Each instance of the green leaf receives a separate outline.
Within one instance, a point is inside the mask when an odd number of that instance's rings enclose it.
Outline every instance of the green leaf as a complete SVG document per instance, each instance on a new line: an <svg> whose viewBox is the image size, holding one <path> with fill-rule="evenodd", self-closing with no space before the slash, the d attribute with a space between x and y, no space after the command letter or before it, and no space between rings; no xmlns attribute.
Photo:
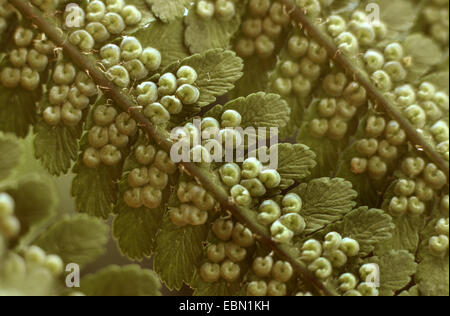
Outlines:
<svg viewBox="0 0 450 316"><path fill-rule="evenodd" d="M310 179L314 178L332 176L336 174L337 161L339 160L339 155L345 146L344 145L344 141L340 140L338 141L334 141L326 137L324 138L315 138L310 135L304 135L301 131L299 135L298 133L297 141L302 143L309 147L316 155L317 168L313 168Z"/></svg>
<svg viewBox="0 0 450 316"><path fill-rule="evenodd" d="M315 154L307 146L300 144L291 144L283 143L278 145L279 159L278 167L278 171L283 178L299 181L309 176L312 170L316 165L315 158Z"/></svg>
<svg viewBox="0 0 450 316"><path fill-rule="evenodd" d="M447 94L449 94L449 71L447 70L448 71L435 72L423 78L423 81L432 83L437 89L446 93Z"/></svg>
<svg viewBox="0 0 450 316"><path fill-rule="evenodd" d="M379 0L380 13L381 15L380 20L386 24L390 30L401 32L402 31L407 31L413 27L416 21L418 14L418 10L416 9L411 1L403 0L397 0L393 1L387 0Z"/></svg>
<svg viewBox="0 0 450 316"><path fill-rule="evenodd" d="M41 162L43 166L47 169L50 174L58 176L62 174L66 174L69 170L74 160L76 160L78 153L78 143L82 133L82 129L81 125L76 127L56 126L50 126L40 119L36 125L34 130L36 134L34 141L34 147L35 155Z"/></svg>
<svg viewBox="0 0 450 316"><path fill-rule="evenodd" d="M113 206L117 199L117 186L116 182L120 175L120 167L108 167L102 164L97 168L92 169L87 167L80 161L74 166L73 171L76 175L72 183L71 193L75 200L76 207L77 211L106 219L113 211Z"/></svg>
<svg viewBox="0 0 450 316"><path fill-rule="evenodd" d="M221 48L226 49L230 48L230 42L234 34L239 30L240 24L240 17L237 13L231 21L220 21L215 18L207 19L203 19L199 16L197 14L194 6L192 6L188 14L185 18L186 29L185 34L185 42L191 53L199 53L209 50L207 49Z"/></svg>
<svg viewBox="0 0 450 316"><path fill-rule="evenodd" d="M171 1L163 0L146 0L147 3L151 8L154 14L160 19L164 22L169 22L178 18L183 17L188 6L190 1L188 0L169 0Z"/></svg>
<svg viewBox="0 0 450 316"><path fill-rule="evenodd" d="M268 127L266 128L275 127L280 128L286 126L287 122L289 121L290 109L286 102L277 94L267 94L263 92L258 92L245 97L241 97L229 102L224 106L224 110L236 110L241 114L242 118L241 128L254 127L254 128L261 127Z"/></svg>
<svg viewBox="0 0 450 316"><path fill-rule="evenodd" d="M359 207L346 215L343 220L327 227L325 232L334 231L339 232L342 236L356 239L360 245L360 251L359 255L363 257L371 253L377 245L391 238L395 227L390 216L383 211L378 209L368 209L368 207Z"/></svg>
<svg viewBox="0 0 450 316"><path fill-rule="evenodd" d="M161 285L155 272L151 270L142 269L137 265L129 265L121 267L113 265L103 269L96 273L85 277L80 281L81 286L79 290L86 295L91 296L160 296Z"/></svg>
<svg viewBox="0 0 450 316"><path fill-rule="evenodd" d="M420 33L416 33L411 35L407 37L403 45L405 51L405 55L412 57L413 65L421 65L432 66L436 65L441 62L443 57L442 52L439 46L430 38Z"/></svg>
<svg viewBox="0 0 450 316"><path fill-rule="evenodd" d="M236 98L242 96L250 95L250 94L262 91L266 91L269 83L269 73L273 68L276 62L276 57L262 60L257 57L252 57L245 60L243 72L243 76L237 81L235 85L235 89L231 93L231 97Z"/></svg>
<svg viewBox="0 0 450 316"><path fill-rule="evenodd" d="M216 101L216 98L232 90L236 81L242 76L243 62L233 51L225 51L221 49L214 49L201 54L196 54L175 63L166 68L163 72L174 72L182 66L189 66L197 70L198 76L195 84L200 89L200 98L197 104L202 107L210 104Z"/></svg>
<svg viewBox="0 0 450 316"><path fill-rule="evenodd" d="M119 214L115 217L113 225L113 233L118 243L118 245L122 253L126 255L131 259L140 260L151 255L154 247L155 237L160 227L164 212L166 207L162 206L157 209L151 210L143 208L138 209L124 208L118 207Z"/></svg>
<svg viewBox="0 0 450 316"><path fill-rule="evenodd" d="M40 247L48 253L57 254L66 264L71 263L75 263L81 266L91 263L104 254L109 236L109 227L102 220L83 214L78 214L71 217L67 216L54 224L43 233L36 242L36 245Z"/></svg>
<svg viewBox="0 0 450 316"><path fill-rule="evenodd" d="M352 184L342 179L321 178L310 181L309 183L301 184L291 192L296 193L303 199L303 207L300 214L305 218L307 225L305 233L309 234L319 230L330 224L343 218L345 214L351 211L356 204L353 200L357 197L357 193L352 188Z"/></svg>
<svg viewBox="0 0 450 316"><path fill-rule="evenodd" d="M157 235L154 262L154 268L155 270L169 289L175 289L179 290L183 285L183 283L190 284L192 280L198 264L201 260L203 256L203 248L202 243L207 239L208 229L207 225L178 227L172 224L168 216L164 218L161 230Z"/></svg>
<svg viewBox="0 0 450 316"><path fill-rule="evenodd" d="M449 296L449 259L448 254L443 258L441 258L430 255L425 256L423 260L419 264L415 277L415 281L419 286L420 293L424 296Z"/></svg>
<svg viewBox="0 0 450 316"><path fill-rule="evenodd" d="M156 21L142 28L132 35L137 38L142 43L143 47L152 47L158 50L162 56L162 62L161 67L165 67L188 56L188 52L184 44L184 28L183 21L180 19L167 24L160 21Z"/></svg>
<svg viewBox="0 0 450 316"><path fill-rule="evenodd" d="M16 167L20 164L23 152L23 148L16 138L11 135L5 135L0 132L0 182L6 179L11 176L14 172Z"/></svg>
<svg viewBox="0 0 450 316"><path fill-rule="evenodd" d="M19 137L23 138L27 136L30 126L36 121L35 99L33 94L21 88L13 89L9 89L1 85L0 88L0 131L14 133Z"/></svg>
<svg viewBox="0 0 450 316"><path fill-rule="evenodd" d="M424 228L425 218L421 217L401 216L399 217L393 217L393 221L395 228L392 233L392 238L384 242L379 244L376 249L376 254L378 255L383 254L392 250L406 250L412 253L415 253L419 245L420 240L419 237L419 232Z"/></svg>
<svg viewBox="0 0 450 316"><path fill-rule="evenodd" d="M380 275L380 287L379 291L381 296L393 296L398 291L402 289L409 284L417 269L417 265L414 260L415 260L414 256L406 250L393 250L379 257L373 257L367 260L366 262L378 264Z"/></svg>
<svg viewBox="0 0 450 316"><path fill-rule="evenodd" d="M413 34L407 37L403 43L405 56L410 57L413 64L408 68L408 81L421 81L422 76L428 72L432 67L438 64L442 61L443 56L441 48L433 39L423 34L417 33L418 34Z"/></svg>
<svg viewBox="0 0 450 316"><path fill-rule="evenodd" d="M353 184L354 188L358 193L358 203L362 205L379 205L382 200L382 193L385 186L387 182L385 179L377 180L372 179L367 173L361 174L356 174L352 172L351 165L351 159L354 157L358 157L359 154L354 155L354 149L349 151L345 151L343 155L344 157L337 163L339 166L335 176L339 177L344 178L349 181Z"/></svg>
<svg viewBox="0 0 450 316"><path fill-rule="evenodd" d="M310 103L308 99L300 99L295 96L291 95L289 96L283 96L283 99L285 99L291 109L290 118L287 125L280 130L280 137L283 139L295 139L298 130L298 126L301 126L306 106L305 105Z"/></svg>
<svg viewBox="0 0 450 316"><path fill-rule="evenodd" d="M16 188L8 190L8 194L15 200L15 214L21 224L21 235L25 235L33 227L41 224L50 218L55 214L55 209L57 202L57 194L53 185L46 178L42 178L36 175L28 175L19 180Z"/></svg>

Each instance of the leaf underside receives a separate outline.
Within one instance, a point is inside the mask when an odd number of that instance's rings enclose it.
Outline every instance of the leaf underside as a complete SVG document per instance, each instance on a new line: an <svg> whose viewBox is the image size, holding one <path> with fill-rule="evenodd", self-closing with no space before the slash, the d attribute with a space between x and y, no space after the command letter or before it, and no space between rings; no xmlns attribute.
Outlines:
<svg viewBox="0 0 450 316"><path fill-rule="evenodd" d="M208 232L207 225L178 227L172 224L167 216L163 222L161 229L157 236L155 249L154 266L155 270L169 289L174 289L178 290L183 286L183 282L190 285L198 264L202 257L203 252L203 248L202 244L206 239Z"/></svg>

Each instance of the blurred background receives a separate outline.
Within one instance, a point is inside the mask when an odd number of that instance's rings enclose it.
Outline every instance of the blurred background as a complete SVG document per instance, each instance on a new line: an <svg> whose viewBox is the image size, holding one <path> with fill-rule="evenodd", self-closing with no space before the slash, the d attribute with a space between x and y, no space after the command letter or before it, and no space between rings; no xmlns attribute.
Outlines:
<svg viewBox="0 0 450 316"><path fill-rule="evenodd" d="M57 189L59 199L57 211L59 216L76 212L74 200L70 193L72 180L74 175L70 174L59 177L51 176L41 165L39 161L35 159L33 148L33 137L31 134L23 140L25 152L25 158L20 165L17 177L25 174L36 173L43 177ZM113 217L111 216L107 222L110 227L110 236L106 251L104 255L94 262L88 265L81 271L83 276L97 271L109 265L115 264L120 266L129 264L138 263L144 268L152 269L152 258L145 259L141 262L132 261L121 254L112 236L112 231L111 226ZM181 296L192 295L192 291L189 287L185 287L178 291L172 291L164 286L162 290L163 295L176 296Z"/></svg>

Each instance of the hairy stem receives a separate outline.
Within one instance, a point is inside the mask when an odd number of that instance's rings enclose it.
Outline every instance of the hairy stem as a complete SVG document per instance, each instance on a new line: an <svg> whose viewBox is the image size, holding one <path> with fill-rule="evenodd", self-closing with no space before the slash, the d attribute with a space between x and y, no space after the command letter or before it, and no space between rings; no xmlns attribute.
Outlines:
<svg viewBox="0 0 450 316"><path fill-rule="evenodd" d="M122 93L120 89L107 79L101 70L95 66L93 62L84 55L74 46L61 37L53 25L50 24L43 18L41 13L30 3L23 0L8 0L24 17L29 19L52 41L63 50L80 69L84 69L91 77L94 82L100 87L105 95L110 98L125 111L129 113L135 119L142 130L159 146L163 149L169 152L173 143L158 132L151 122L137 109L137 104L130 98ZM246 211L235 204L230 198L226 190L212 180L211 173L200 168L193 163L183 162L181 166L186 172L198 180L216 199L221 205L224 210L228 210L236 219L244 224L256 235L262 243L274 251L280 258L289 262L297 272L300 278L313 289L316 294L323 295L331 295L327 288L308 271L306 267L291 254L288 249L272 241L271 237L266 228L258 224L250 217Z"/></svg>
<svg viewBox="0 0 450 316"><path fill-rule="evenodd" d="M369 96L375 104L385 111L392 119L398 122L407 135L410 142L420 151L424 151L431 161L435 163L447 176L447 182L449 175L449 165L433 147L427 142L401 113L393 106L389 102L386 98L372 83L365 74L356 68L346 56L340 51L332 40L317 27L313 23L305 14L304 10L295 5L292 0L282 0L286 11L290 13L291 19L308 32L308 35L327 50L329 56L332 56L333 61L345 70L355 81L359 82L361 86L365 88Z"/></svg>

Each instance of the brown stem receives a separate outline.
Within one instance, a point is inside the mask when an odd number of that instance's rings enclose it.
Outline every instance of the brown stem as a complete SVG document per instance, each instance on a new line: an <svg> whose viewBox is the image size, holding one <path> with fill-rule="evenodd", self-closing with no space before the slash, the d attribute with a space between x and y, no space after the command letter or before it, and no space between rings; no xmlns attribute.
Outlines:
<svg viewBox="0 0 450 316"><path fill-rule="evenodd" d="M172 142L159 133L153 125L136 107L136 103L126 95L122 94L120 90L109 80L105 76L101 70L99 69L74 46L61 38L55 27L50 24L43 18L41 14L31 3L20 0L8 0L23 16L29 19L52 41L64 51L80 69L84 69L88 72L95 83L101 88L105 95L112 99L119 106L136 120L142 130L146 132L149 137L162 148L170 153ZM270 235L264 227L256 223L248 216L246 212L230 200L228 193L220 186L213 182L210 173L200 168L193 163L184 163L180 164L189 174L199 180L202 184L216 199L221 205L223 209L230 211L234 217L245 225L255 234L259 237L261 242L273 250L280 258L289 262L297 272L302 280L311 287L317 294L330 296L331 294L321 282L316 279L313 275L282 246L273 242Z"/></svg>
<svg viewBox="0 0 450 316"><path fill-rule="evenodd" d="M345 55L340 51L332 40L326 35L321 32L305 14L303 10L295 5L292 0L282 0L286 11L291 13L291 19L304 28L308 33L308 35L327 50L329 56L333 56L333 61L344 69L354 80L359 82L361 86L365 88L370 98L388 114L393 120L397 121L405 132L409 140L416 148L424 151L431 161L435 163L447 176L447 182L449 175L449 165L419 133L401 113L393 106L389 102L386 98L361 71L357 69Z"/></svg>

